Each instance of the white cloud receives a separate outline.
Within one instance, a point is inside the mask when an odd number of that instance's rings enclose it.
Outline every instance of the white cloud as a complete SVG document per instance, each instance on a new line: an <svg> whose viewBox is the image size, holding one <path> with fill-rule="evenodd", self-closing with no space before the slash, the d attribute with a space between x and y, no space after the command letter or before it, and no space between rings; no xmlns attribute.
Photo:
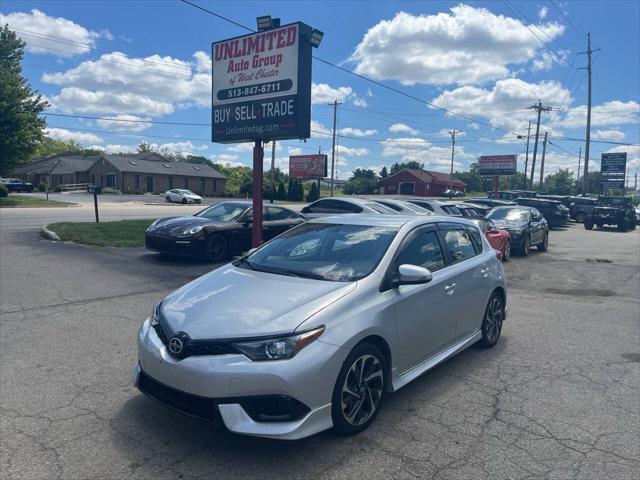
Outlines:
<svg viewBox="0 0 640 480"><path fill-rule="evenodd" d="M548 51L542 51L537 57L533 59L531 69L533 72L540 71L545 71L550 70L553 66L561 63L566 61L567 57L567 51L557 51L555 55Z"/></svg>
<svg viewBox="0 0 640 480"><path fill-rule="evenodd" d="M332 131L327 128L324 124L315 120L311 120L311 125L310 125L312 137L316 135L323 136L330 136L332 135Z"/></svg>
<svg viewBox="0 0 640 480"><path fill-rule="evenodd" d="M539 83L529 83L519 79L511 78L497 81L491 89L487 89L473 86L465 86L445 91L432 101L436 105L457 112L464 112L468 115L487 118L490 124L501 129L526 135L529 119L535 122L536 116L535 111L527 108L541 99L544 105L557 104L566 98L567 103L571 103L571 97L569 93L558 81L543 81ZM511 133L505 135L505 141L512 142L520 142ZM550 135L557 135L561 133L551 126L547 126ZM545 122L547 118L543 116L541 121Z"/></svg>
<svg viewBox="0 0 640 480"><path fill-rule="evenodd" d="M346 136L361 137L365 137L374 135L378 133L378 130L374 129L370 129L364 130L358 128L346 127L339 130L339 134Z"/></svg>
<svg viewBox="0 0 640 480"><path fill-rule="evenodd" d="M547 6L543 6L539 9L538 13L538 17L540 20L544 20L547 17L548 13L548 8Z"/></svg>
<svg viewBox="0 0 640 480"><path fill-rule="evenodd" d="M383 149L382 154L384 156L401 156L403 160L411 160L416 153L424 150L431 146L431 143L426 139L414 137L403 137L401 138L390 138L382 142Z"/></svg>
<svg viewBox="0 0 640 480"><path fill-rule="evenodd" d="M441 129L441 130L434 134L435 135L439 137L443 137L450 138L451 136L450 130L446 128ZM466 135L466 132L462 131L458 131L456 135L456 138L461 137Z"/></svg>
<svg viewBox="0 0 640 480"><path fill-rule="evenodd" d="M147 115L153 117L172 113L178 108L187 108L191 106L208 107L211 101L211 76L206 67L209 63L207 54L200 51L195 53L193 63L167 56L153 55L143 58L134 58L120 52L105 53L99 59L86 61L64 72L46 72L42 77L43 82L63 87L59 94L48 98L56 110L68 113L130 114Z"/></svg>
<svg viewBox="0 0 640 480"><path fill-rule="evenodd" d="M149 123L141 123L138 121L147 121L149 118L134 116L136 115L121 114L110 117L114 120L108 119L101 119L96 122L100 127L109 129L120 132L121 131L138 132L146 130L153 125Z"/></svg>
<svg viewBox="0 0 640 480"><path fill-rule="evenodd" d="M591 132L591 139L596 140L602 140L619 141L624 140L626 136L624 132L619 130L596 130Z"/></svg>
<svg viewBox="0 0 640 480"><path fill-rule="evenodd" d="M352 87L342 87L334 88L325 83L315 84L317 83L312 83L312 92L311 94L312 104L326 104L334 102L336 100L341 101L353 93Z"/></svg>
<svg viewBox="0 0 640 480"><path fill-rule="evenodd" d="M137 145L108 144L109 145L101 146L93 145L88 148L102 150L108 154L117 153L137 153Z"/></svg>
<svg viewBox="0 0 640 480"><path fill-rule="evenodd" d="M389 127L389 132L394 133L408 133L411 135L417 135L419 132L415 129L405 124L401 123L397 123L392 125Z"/></svg>
<svg viewBox="0 0 640 480"><path fill-rule="evenodd" d="M367 90L367 97L373 97L374 95L370 87Z"/></svg>
<svg viewBox="0 0 640 480"><path fill-rule="evenodd" d="M367 107L368 105L367 101L363 98L358 96L354 93L350 98L354 106L358 107L363 108Z"/></svg>
<svg viewBox="0 0 640 480"><path fill-rule="evenodd" d="M61 17L51 17L36 9L32 9L29 13L21 12L15 12L5 15L0 12L0 25L8 24L27 44L27 50L32 53L53 55L61 57L70 57L75 55L87 53L95 47L95 39L102 37L112 41L113 35L107 30L96 32L90 31L80 25Z"/></svg>
<svg viewBox="0 0 640 480"><path fill-rule="evenodd" d="M196 155L200 152L204 151L208 149L208 145L196 145L189 141L185 141L181 142L172 142L159 144L157 143L149 143L150 147L155 151L165 152L183 155Z"/></svg>
<svg viewBox="0 0 640 480"><path fill-rule="evenodd" d="M288 147L288 153L290 156L295 155L302 155L303 153L303 149L299 147Z"/></svg>
<svg viewBox="0 0 640 480"><path fill-rule="evenodd" d="M369 154L369 150L365 148L356 148L348 147L341 145L337 145L336 150L337 154L349 157L355 156L356 157L361 157L365 156Z"/></svg>
<svg viewBox="0 0 640 480"><path fill-rule="evenodd" d="M79 143L102 143L103 139L95 134L75 131L68 130L63 128L46 128L45 133L49 136L55 139L67 141L68 140L72 140Z"/></svg>
<svg viewBox="0 0 640 480"><path fill-rule="evenodd" d="M484 8L477 8L463 4L451 8L451 13L418 16L403 12L397 13L393 19L382 21L370 28L350 58L356 65L355 71L378 80L398 80L404 85L425 84L479 83L507 77L512 74L509 66L527 63L543 47L520 20L495 14ZM556 23L543 23L535 26L551 38L555 38L563 33L565 27Z"/></svg>
<svg viewBox="0 0 640 480"><path fill-rule="evenodd" d="M620 101L610 101L592 107L591 126L602 126L632 124L638 124L640 121L640 104L633 101L624 102ZM581 105L570 109L559 123L563 126L568 127L583 127L586 123L587 106Z"/></svg>

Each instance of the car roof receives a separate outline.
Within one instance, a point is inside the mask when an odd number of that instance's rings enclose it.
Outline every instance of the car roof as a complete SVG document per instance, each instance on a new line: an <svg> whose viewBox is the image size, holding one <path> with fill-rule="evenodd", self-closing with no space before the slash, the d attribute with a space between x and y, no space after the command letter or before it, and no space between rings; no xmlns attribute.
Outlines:
<svg viewBox="0 0 640 480"><path fill-rule="evenodd" d="M308 222L315 223L341 224L354 225L381 226L400 228L406 225L418 225L437 222L444 223L458 223L468 225L473 225L473 223L461 217L455 217L439 215L427 215L423 216L409 215L355 214L341 214L321 217L308 220Z"/></svg>

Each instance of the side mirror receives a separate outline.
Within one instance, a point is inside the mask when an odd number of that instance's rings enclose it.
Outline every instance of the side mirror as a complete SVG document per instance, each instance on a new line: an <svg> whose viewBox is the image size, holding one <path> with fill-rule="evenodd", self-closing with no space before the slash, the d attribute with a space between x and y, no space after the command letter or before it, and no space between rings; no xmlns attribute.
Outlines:
<svg viewBox="0 0 640 480"><path fill-rule="evenodd" d="M425 284L431 281L433 277L432 273L427 268L409 264L402 264L398 269L397 279L395 280L394 285L396 287L403 285Z"/></svg>
<svg viewBox="0 0 640 480"><path fill-rule="evenodd" d="M244 254L246 255L250 255L254 253L257 249L257 247L255 247L250 249Z"/></svg>
<svg viewBox="0 0 640 480"><path fill-rule="evenodd" d="M302 214L309 213L309 209L308 206L305 206L301 211Z"/></svg>

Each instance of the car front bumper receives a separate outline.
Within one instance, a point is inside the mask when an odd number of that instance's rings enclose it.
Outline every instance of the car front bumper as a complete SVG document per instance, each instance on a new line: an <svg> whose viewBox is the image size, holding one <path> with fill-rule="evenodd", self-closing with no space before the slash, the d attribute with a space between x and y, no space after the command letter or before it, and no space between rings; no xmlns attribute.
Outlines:
<svg viewBox="0 0 640 480"><path fill-rule="evenodd" d="M346 354L341 348L317 340L302 350L293 359L276 361L252 361L240 354L193 356L178 360L172 357L147 319L139 330L138 341L139 361L133 372L135 385L149 396L185 413L194 415L194 411L183 402L196 402L199 409L211 410L215 415L195 415L201 417L220 420L228 430L236 433L263 437L294 440L302 438L332 427L331 410L331 398L335 382ZM285 398L306 407L301 417L279 421L263 421L245 405L253 398Z"/></svg>
<svg viewBox="0 0 640 480"><path fill-rule="evenodd" d="M183 237L173 237L157 235L147 232L145 235L145 248L153 251L175 255L196 256L202 256L205 254L206 244L205 239L196 238L195 236Z"/></svg>

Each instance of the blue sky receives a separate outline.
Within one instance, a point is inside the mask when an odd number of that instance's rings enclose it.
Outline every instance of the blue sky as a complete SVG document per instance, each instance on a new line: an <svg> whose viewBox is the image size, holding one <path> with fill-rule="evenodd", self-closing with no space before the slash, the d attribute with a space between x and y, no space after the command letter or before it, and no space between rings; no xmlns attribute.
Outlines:
<svg viewBox="0 0 640 480"><path fill-rule="evenodd" d="M640 1L593 1L395 2L391 1L321 2L232 2L192 1L215 12L254 29L256 16L266 14L282 18L283 23L299 20L326 32L317 56L469 118L448 114L316 61L313 65L312 136L307 142L289 141L278 143L277 163L286 171L288 155L330 150L331 107L326 104L336 98L343 102L339 109L338 170L342 179L358 166L377 169L397 161L418 160L428 169L448 171L450 148L449 128L463 130L457 139L456 170L465 169L481 155L514 153L524 158L524 142L515 135L526 135L528 120L535 120L535 111L526 108L540 99L555 110L543 117L541 132L549 131L546 174L561 168L577 169L578 151L584 137L586 90L585 55L587 30L593 34L594 58L592 138L599 141L636 144L592 143L592 168L597 169L602 151L627 151L631 175L640 165L640 66L639 39ZM4 0L0 7L0 23L9 23L28 44L23 70L28 80L52 103L51 113L114 119L118 121L49 116L50 136L75 139L85 146L97 146L109 152L133 150L142 139L180 153L201 154L217 162L251 165L250 144L220 145L210 143L210 127L148 124L139 121L202 123L210 122L210 42L245 33L238 27L178 1L59 1L33 2Z"/></svg>

